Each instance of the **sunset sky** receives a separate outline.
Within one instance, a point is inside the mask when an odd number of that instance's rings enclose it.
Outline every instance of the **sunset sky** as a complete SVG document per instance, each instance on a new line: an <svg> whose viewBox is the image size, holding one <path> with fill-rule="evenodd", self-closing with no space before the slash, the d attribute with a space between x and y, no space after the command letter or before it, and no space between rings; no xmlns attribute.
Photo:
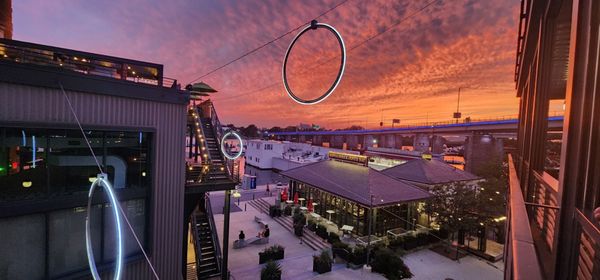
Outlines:
<svg viewBox="0 0 600 280"><path fill-rule="evenodd" d="M219 91L212 97L222 122L240 125L256 124L262 127L296 125L300 123L312 123L331 128L341 128L353 125L377 127L382 118L388 127L392 118L399 118L403 124L450 120L456 108L458 87L462 87L460 107L464 117L479 118L498 117L518 114L518 104L513 83L519 0L477 1L455 0L440 0L415 16L406 18L430 1L350 0L317 20L333 25L342 35L348 49L346 71L340 85L330 98L314 106L302 106L291 100L285 93L281 79L282 61L286 50L296 31L202 80ZM165 76L177 79L184 84L258 46L314 18L343 0L284 1L211 1L207 0L141 1L13 0L14 39L154 62L165 65ZM339 46L332 35L321 29L309 32L297 43L290 58L289 76L292 88L304 97L316 97L328 86L338 72ZM363 41L401 21L393 29L361 45Z"/></svg>

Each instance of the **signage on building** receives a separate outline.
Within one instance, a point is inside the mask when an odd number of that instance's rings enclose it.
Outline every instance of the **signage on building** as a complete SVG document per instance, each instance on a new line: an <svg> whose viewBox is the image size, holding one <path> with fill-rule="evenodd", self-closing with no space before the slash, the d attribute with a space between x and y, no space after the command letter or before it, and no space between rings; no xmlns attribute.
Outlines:
<svg viewBox="0 0 600 280"><path fill-rule="evenodd" d="M346 162L354 163L366 166L368 165L368 157L366 156L360 155L335 152L330 151L328 154L328 158L336 160Z"/></svg>

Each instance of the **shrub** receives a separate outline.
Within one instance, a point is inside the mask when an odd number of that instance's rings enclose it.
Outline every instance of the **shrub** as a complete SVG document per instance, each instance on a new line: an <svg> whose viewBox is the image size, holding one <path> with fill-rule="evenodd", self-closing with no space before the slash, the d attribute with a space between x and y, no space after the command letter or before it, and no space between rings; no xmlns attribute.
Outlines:
<svg viewBox="0 0 600 280"><path fill-rule="evenodd" d="M328 243L332 244L338 242L340 242L340 237L336 233L330 232L328 235L327 239Z"/></svg>
<svg viewBox="0 0 600 280"><path fill-rule="evenodd" d="M412 277L412 274L408 268L401 259L394 254L390 249L383 248L376 251L374 258L371 264L373 271L383 274L388 279L401 279L408 278Z"/></svg>
<svg viewBox="0 0 600 280"><path fill-rule="evenodd" d="M293 224L299 224L299 223L303 225L306 224L306 219L305 215L300 212L296 212L293 216Z"/></svg>
<svg viewBox="0 0 600 280"><path fill-rule="evenodd" d="M264 250L262 251L264 252L259 252L259 264L265 263L266 262L270 260L276 260L283 259L284 257L284 247L276 244L274 245L269 247Z"/></svg>
<svg viewBox="0 0 600 280"><path fill-rule="evenodd" d="M352 251L351 255L350 256L350 262L356 265L362 265L366 263L367 256L367 252L365 248L362 246L356 246Z"/></svg>
<svg viewBox="0 0 600 280"><path fill-rule="evenodd" d="M272 261L268 261L266 265L262 268L261 273L261 280L280 280L281 278L282 271L281 270L281 266L276 262Z"/></svg>
<svg viewBox="0 0 600 280"><path fill-rule="evenodd" d="M348 244L339 241L332 244L332 250L334 257L340 257L346 261L350 261L351 259L351 250Z"/></svg>
<svg viewBox="0 0 600 280"><path fill-rule="evenodd" d="M403 236L399 236L399 237L392 238L389 242L389 248L394 249L403 248L404 244L404 238Z"/></svg>
<svg viewBox="0 0 600 280"><path fill-rule="evenodd" d="M317 225L313 220L309 220L308 222L308 226L309 230L314 231L312 232L316 231Z"/></svg>
<svg viewBox="0 0 600 280"><path fill-rule="evenodd" d="M318 226L316 230L316 234L320 237L324 239L326 239L328 238L328 234L326 228L322 226Z"/></svg>
<svg viewBox="0 0 600 280"><path fill-rule="evenodd" d="M293 227L294 227L294 231L295 235L300 237L303 236L303 231L304 225L300 223L295 223Z"/></svg>
<svg viewBox="0 0 600 280"><path fill-rule="evenodd" d="M416 237L412 235L406 235L404 238L404 249L407 250L411 250L417 247L418 247L418 242Z"/></svg>
<svg viewBox="0 0 600 280"><path fill-rule="evenodd" d="M350 251L349 245L343 242L339 241L332 243L332 248L335 248L342 249Z"/></svg>
<svg viewBox="0 0 600 280"><path fill-rule="evenodd" d="M423 232L416 234L416 238L418 246L423 246L428 244L428 239L429 241L428 235L430 234Z"/></svg>
<svg viewBox="0 0 600 280"><path fill-rule="evenodd" d="M281 209L277 206L273 205L269 207L269 215L272 217L276 217L281 216Z"/></svg>
<svg viewBox="0 0 600 280"><path fill-rule="evenodd" d="M320 255L318 256L314 256L313 259L313 270L314 272L318 272L320 274L328 272L332 271L331 270L332 264L332 260L329 255L330 254L326 251L322 251Z"/></svg>
<svg viewBox="0 0 600 280"><path fill-rule="evenodd" d="M292 211L292 207L289 205L287 205L284 209L284 215L289 216L291 216Z"/></svg>

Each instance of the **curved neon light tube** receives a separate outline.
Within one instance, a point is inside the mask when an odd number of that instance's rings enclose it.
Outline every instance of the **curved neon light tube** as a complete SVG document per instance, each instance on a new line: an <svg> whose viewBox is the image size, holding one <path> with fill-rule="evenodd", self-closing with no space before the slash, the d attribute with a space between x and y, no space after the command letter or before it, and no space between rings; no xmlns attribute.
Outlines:
<svg viewBox="0 0 600 280"><path fill-rule="evenodd" d="M103 186L106 190L112 205L114 218L116 223L116 231L118 243L116 262L116 270L113 279L118 280L121 278L123 259L123 242L121 224L118 208L119 206L113 189L110 183L107 179L107 174L99 174L96 180L91 184L88 196L88 201L86 221L86 248L88 261L93 278L97 280L100 279L95 262L91 239L90 226L90 217L93 194L96 186L99 185Z"/></svg>
<svg viewBox="0 0 600 280"><path fill-rule="evenodd" d="M229 159L232 160L234 160L238 158L242 155L243 151L243 141L241 137L237 132L233 131L228 131L223 137L221 141L221 150L224 156ZM230 156L225 150L224 143L225 143L225 139L230 135L232 135L236 137L239 141L240 145L240 149L238 153L234 156Z"/></svg>
<svg viewBox="0 0 600 280"><path fill-rule="evenodd" d="M333 27L324 23L319 23L314 20L296 35L290 44L285 54L282 72L282 77L285 89L288 95L291 98L298 103L304 105L313 105L321 102L331 95L339 84L344 73L346 62L346 48L340 33ZM341 55L340 68L335 81L329 89L322 95L314 99L305 100L295 95L288 84L287 77L287 63L291 49L300 37L306 32L313 29L317 29L318 28L324 28L332 32L336 37L339 43L342 52Z"/></svg>

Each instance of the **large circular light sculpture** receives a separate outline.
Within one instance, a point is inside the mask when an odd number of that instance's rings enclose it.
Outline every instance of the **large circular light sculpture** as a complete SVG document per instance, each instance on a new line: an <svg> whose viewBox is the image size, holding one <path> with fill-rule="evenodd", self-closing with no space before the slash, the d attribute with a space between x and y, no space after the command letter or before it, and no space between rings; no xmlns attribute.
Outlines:
<svg viewBox="0 0 600 280"><path fill-rule="evenodd" d="M333 92L339 84L344 73L346 61L346 50L344 42L340 34L336 29L329 25L324 23L319 23L315 20L310 22L312 23L299 32L292 41L285 54L282 72L283 81L286 92L295 102L305 105L311 105L316 104L324 100L333 93ZM297 40L305 33L310 30L315 30L319 28L323 28L332 32L338 40L341 50L341 60L338 74L334 82L328 90L322 95L316 98L307 100L301 98L294 94L288 83L287 76L287 64L290 52Z"/></svg>
<svg viewBox="0 0 600 280"><path fill-rule="evenodd" d="M123 254L123 242L121 225L121 221L118 208L119 206L113 189L105 174L101 174L92 182L88 196L88 200L86 222L86 247L88 260L91 272L94 279L100 279L95 262L93 250L92 246L90 224L92 199L95 188L99 185L105 188L109 197L112 206L114 219L116 224L116 230L115 234L117 235L118 244L116 260L116 269L114 275L114 279L120 279L122 270Z"/></svg>
<svg viewBox="0 0 600 280"><path fill-rule="evenodd" d="M234 160L238 158L242 155L243 151L243 141L241 137L237 132L233 131L228 131L223 137L221 141L221 150L224 156L230 160ZM234 136L239 140L240 150L233 156L230 155L225 149L225 140L226 140L228 136Z"/></svg>

